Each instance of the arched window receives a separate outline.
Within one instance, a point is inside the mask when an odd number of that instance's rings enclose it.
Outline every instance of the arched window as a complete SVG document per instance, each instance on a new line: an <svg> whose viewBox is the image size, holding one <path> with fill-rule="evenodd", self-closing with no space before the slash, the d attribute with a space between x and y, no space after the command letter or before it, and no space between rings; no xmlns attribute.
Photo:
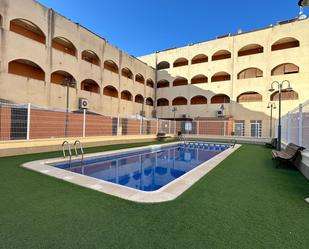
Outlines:
<svg viewBox="0 0 309 249"><path fill-rule="evenodd" d="M100 60L97 54L94 52L90 50L84 50L82 53L82 58L81 56L82 60L83 60L95 65L100 66Z"/></svg>
<svg viewBox="0 0 309 249"><path fill-rule="evenodd" d="M188 85L188 80L186 78L182 77L177 77L173 82L173 86L177 86Z"/></svg>
<svg viewBox="0 0 309 249"><path fill-rule="evenodd" d="M158 64L157 65L157 70L161 70L170 68L170 64L166 61L162 61Z"/></svg>
<svg viewBox="0 0 309 249"><path fill-rule="evenodd" d="M291 74L295 73L299 73L299 67L297 65L290 63L285 63L280 65L279 65L272 69L271 71L271 75L273 76L278 75Z"/></svg>
<svg viewBox="0 0 309 249"><path fill-rule="evenodd" d="M144 100L144 97L142 95L138 94L135 96L135 102L138 103L143 104Z"/></svg>
<svg viewBox="0 0 309 249"><path fill-rule="evenodd" d="M204 75L202 74L201 74L194 76L191 80L191 84L197 84L206 83L208 82L208 78Z"/></svg>
<svg viewBox="0 0 309 249"><path fill-rule="evenodd" d="M127 68L123 68L121 72L123 77L125 77L129 79L133 79L133 74L131 70Z"/></svg>
<svg viewBox="0 0 309 249"><path fill-rule="evenodd" d="M301 46L299 40L296 39L291 37L286 37L281 39L280 39L274 43L273 44L271 47L271 50L274 51L286 49L297 47Z"/></svg>
<svg viewBox="0 0 309 249"><path fill-rule="evenodd" d="M103 95L115 98L118 98L118 92L116 88L112 86L108 85L109 86L104 87L103 91Z"/></svg>
<svg viewBox="0 0 309 249"><path fill-rule="evenodd" d="M236 78L240 79L244 79L253 78L263 77L263 71L257 68L248 68L246 69L245 69L238 73L238 77Z"/></svg>
<svg viewBox="0 0 309 249"><path fill-rule="evenodd" d="M113 72L117 74L119 73L119 69L116 63L112 60L106 60L104 63L104 69L108 70L109 71Z"/></svg>
<svg viewBox="0 0 309 249"><path fill-rule="evenodd" d="M26 77L29 78L38 80L45 81L45 73L41 67L35 63L31 61L24 59L18 59L10 62L9 61L8 68L8 72L11 74L13 74Z"/></svg>
<svg viewBox="0 0 309 249"><path fill-rule="evenodd" d="M60 85L65 83L65 81L76 82L75 78L69 73L68 72L59 70L60 71L56 71L51 74L51 83L57 84L61 84ZM73 85L70 85L70 87L73 87Z"/></svg>
<svg viewBox="0 0 309 249"><path fill-rule="evenodd" d="M14 32L25 37L29 38L33 40L41 43L44 44L46 43L46 37L42 30L36 25L33 23L27 20L23 19L15 19L10 22L10 31Z"/></svg>
<svg viewBox="0 0 309 249"><path fill-rule="evenodd" d="M199 54L195 56L194 56L191 61L191 64L197 64L201 63L208 62L208 57L204 54Z"/></svg>
<svg viewBox="0 0 309 249"><path fill-rule="evenodd" d="M224 94L216 94L218 95L214 95L211 99L211 104L219 104L230 103L230 97Z"/></svg>
<svg viewBox="0 0 309 249"><path fill-rule="evenodd" d="M149 96L146 100L146 105L151 106L155 105L154 104L154 102L152 98L150 97Z"/></svg>
<svg viewBox="0 0 309 249"><path fill-rule="evenodd" d="M188 102L186 98L182 97L177 97L173 99L172 104L173 106L178 105L187 105L187 101Z"/></svg>
<svg viewBox="0 0 309 249"><path fill-rule="evenodd" d="M158 80L157 87L158 88L162 88L169 87L169 82L166 80L160 80L159 82Z"/></svg>
<svg viewBox="0 0 309 249"><path fill-rule="evenodd" d="M187 59L182 57L183 58L178 58L178 59L174 61L173 66L174 67L179 67L183 66L188 65L188 61Z"/></svg>
<svg viewBox="0 0 309 249"><path fill-rule="evenodd" d="M257 44L250 44L248 45L247 45L241 48L238 52L238 56L241 57L239 56L244 56L256 54L263 53L264 49L261 45Z"/></svg>
<svg viewBox="0 0 309 249"><path fill-rule="evenodd" d="M287 91L283 90L281 93L281 100L298 100L299 98L298 93L292 90L291 91ZM279 95L278 91L277 91L273 93L270 98L272 102L273 101L278 101L279 99Z"/></svg>
<svg viewBox="0 0 309 249"><path fill-rule="evenodd" d="M98 93L99 95L100 91L100 87L95 81L90 79L87 79L81 82L81 90L87 91L89 92Z"/></svg>
<svg viewBox="0 0 309 249"><path fill-rule="evenodd" d="M229 75L227 72L219 72L215 74L214 74L211 79L211 82L228 81L231 79L230 73Z"/></svg>
<svg viewBox="0 0 309 249"><path fill-rule="evenodd" d="M128 101L132 101L132 95L129 91L125 90L121 92L121 99L124 100Z"/></svg>
<svg viewBox="0 0 309 249"><path fill-rule="evenodd" d="M231 58L231 53L229 51L225 50L220 50L218 51L212 55L212 61L221 60Z"/></svg>
<svg viewBox="0 0 309 249"><path fill-rule="evenodd" d="M169 102L168 99L162 98L161 98L157 100L157 106L169 106Z"/></svg>
<svg viewBox="0 0 309 249"><path fill-rule="evenodd" d="M136 82L143 84L145 83L145 81L144 77L140 74L136 74L135 79Z"/></svg>
<svg viewBox="0 0 309 249"><path fill-rule="evenodd" d="M67 39L63 37L54 37L52 41L52 47L57 50L61 51L70 55L75 56L77 51L75 47L72 42Z"/></svg>
<svg viewBox="0 0 309 249"><path fill-rule="evenodd" d="M237 97L237 101L238 103L245 102L261 102L263 98L262 99L262 95L256 92L246 92L241 94Z"/></svg>
<svg viewBox="0 0 309 249"><path fill-rule="evenodd" d="M149 78L148 80L147 78L146 85L149 87L154 88L154 84L153 80Z"/></svg>
<svg viewBox="0 0 309 249"><path fill-rule="evenodd" d="M195 97L191 98L190 103L191 105L206 104L207 104L207 98L203 96L199 95L197 96L193 96Z"/></svg>

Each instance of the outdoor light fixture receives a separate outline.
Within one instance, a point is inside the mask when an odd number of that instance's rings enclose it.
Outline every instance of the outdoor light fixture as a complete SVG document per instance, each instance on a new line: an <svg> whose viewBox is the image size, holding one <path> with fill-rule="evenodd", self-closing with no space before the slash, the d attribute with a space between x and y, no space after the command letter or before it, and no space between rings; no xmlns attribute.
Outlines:
<svg viewBox="0 0 309 249"><path fill-rule="evenodd" d="M277 150L280 151L281 149L281 95L282 91L291 91L292 89L291 85L290 87L290 83L288 80L284 80L280 83L277 81L273 81L271 84L271 89L270 87L269 91L272 92L276 89L274 89L274 85L276 85L278 90L279 111L278 124L278 137ZM285 83L287 83L287 87L285 88L283 88L283 87Z"/></svg>
<svg viewBox="0 0 309 249"><path fill-rule="evenodd" d="M301 6L309 6L309 0L299 0L298 5Z"/></svg>
<svg viewBox="0 0 309 249"><path fill-rule="evenodd" d="M276 109L276 106L274 102L269 102L267 108L270 108L270 138L272 138L272 122L273 116L272 118L273 114L273 109Z"/></svg>

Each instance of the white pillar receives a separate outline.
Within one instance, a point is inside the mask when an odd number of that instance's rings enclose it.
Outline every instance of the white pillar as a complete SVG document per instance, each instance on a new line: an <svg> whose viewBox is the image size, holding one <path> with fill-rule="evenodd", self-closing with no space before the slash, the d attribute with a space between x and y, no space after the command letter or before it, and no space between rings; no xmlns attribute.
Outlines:
<svg viewBox="0 0 309 249"><path fill-rule="evenodd" d="M83 138L87 137L86 136L86 109L83 109Z"/></svg>
<svg viewBox="0 0 309 249"><path fill-rule="evenodd" d="M299 106L299 117L298 122L299 120L298 129L298 145L301 146L302 146L303 142L302 139L303 141L302 137L303 139L303 107L301 103Z"/></svg>
<svg viewBox="0 0 309 249"><path fill-rule="evenodd" d="M290 122L290 112L288 112L287 117L287 130L286 128L287 132L287 143L290 143L290 138L291 130L290 132L291 127Z"/></svg>
<svg viewBox="0 0 309 249"><path fill-rule="evenodd" d="M31 105L32 104L28 103L27 108L27 135L26 139L29 140L30 138L30 129L31 115L30 117L31 113Z"/></svg>
<svg viewBox="0 0 309 249"><path fill-rule="evenodd" d="M159 119L157 117L157 124L156 131L156 135L159 131Z"/></svg>
<svg viewBox="0 0 309 249"><path fill-rule="evenodd" d="M226 136L226 121L222 121L224 122L224 136Z"/></svg>
<svg viewBox="0 0 309 249"><path fill-rule="evenodd" d="M197 127L196 134L197 135L199 135L199 121L195 121L197 122L196 127Z"/></svg>
<svg viewBox="0 0 309 249"><path fill-rule="evenodd" d="M168 122L169 128L169 134L171 134L171 121L169 119L169 124Z"/></svg>

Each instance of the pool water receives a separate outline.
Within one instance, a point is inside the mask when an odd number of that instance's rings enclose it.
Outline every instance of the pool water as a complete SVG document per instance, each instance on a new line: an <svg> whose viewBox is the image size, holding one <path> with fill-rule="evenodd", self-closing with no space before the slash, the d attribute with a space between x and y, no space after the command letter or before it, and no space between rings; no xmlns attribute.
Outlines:
<svg viewBox="0 0 309 249"><path fill-rule="evenodd" d="M185 144L178 144L171 146L155 146L142 150L138 150L131 152L113 155L109 155L85 158L82 165L80 160L72 161L70 165L68 162L50 164L53 166L77 173L85 175L113 183L144 191L153 191L157 190L176 179L230 147L230 145L226 144L194 143L192 142Z"/></svg>

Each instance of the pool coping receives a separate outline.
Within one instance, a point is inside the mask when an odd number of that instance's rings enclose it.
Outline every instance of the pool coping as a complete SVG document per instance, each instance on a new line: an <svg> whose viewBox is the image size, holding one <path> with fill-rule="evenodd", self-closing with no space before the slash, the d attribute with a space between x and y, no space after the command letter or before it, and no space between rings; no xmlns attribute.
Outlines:
<svg viewBox="0 0 309 249"><path fill-rule="evenodd" d="M242 145L236 144L235 146L227 149L178 178L174 180L166 185L155 191L148 192L109 182L73 172L72 172L49 165L47 164L65 161L63 157L28 162L21 165L21 167L47 175L59 179L84 187L100 192L111 195L134 202L145 203L157 203L171 201L175 199L197 182L199 180L213 169L226 158L240 147ZM84 158L99 156L110 155L121 153L143 150L148 148L159 147L157 148L178 144L180 142L173 142L160 145L152 145L140 147L95 153L85 154ZM73 158L77 160L81 157ZM198 142L196 141L187 141L190 142Z"/></svg>

